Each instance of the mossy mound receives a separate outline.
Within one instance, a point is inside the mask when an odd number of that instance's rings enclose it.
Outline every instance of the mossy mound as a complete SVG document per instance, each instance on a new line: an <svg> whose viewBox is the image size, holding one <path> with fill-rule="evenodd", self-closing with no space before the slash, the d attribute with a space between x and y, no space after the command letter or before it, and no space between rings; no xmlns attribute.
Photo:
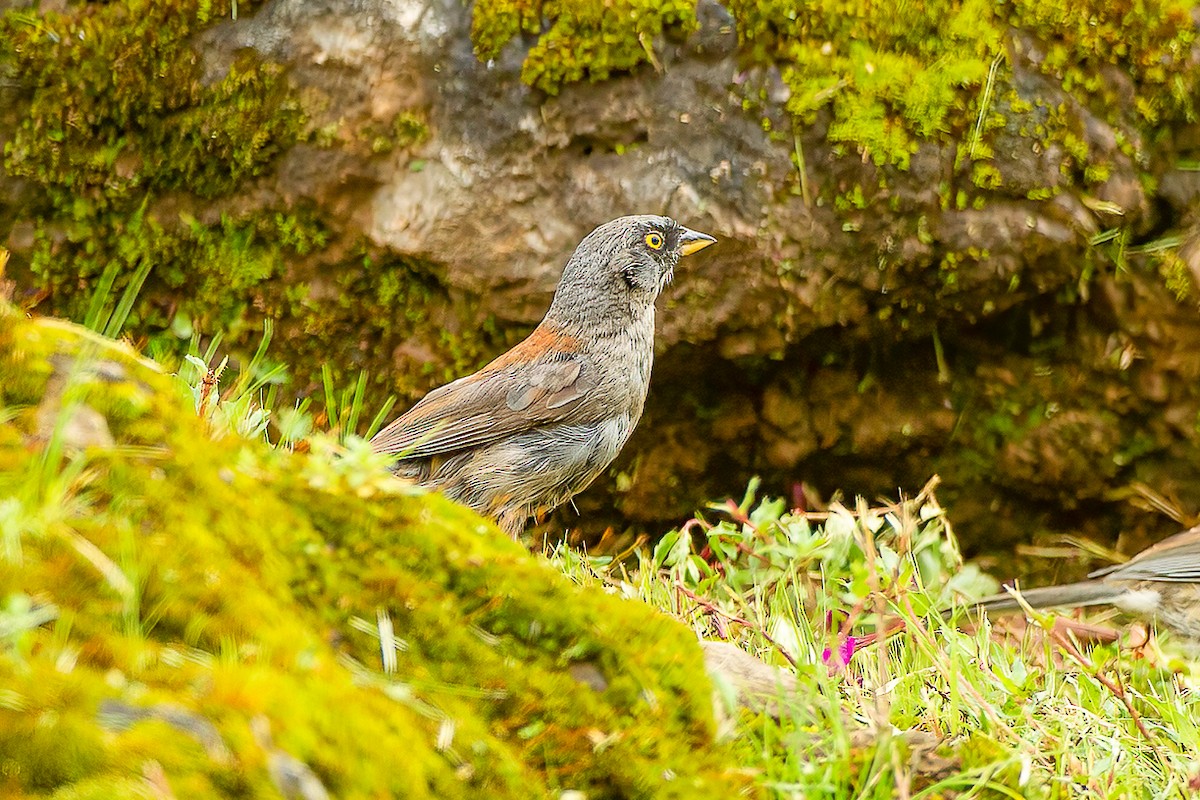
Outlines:
<svg viewBox="0 0 1200 800"><path fill-rule="evenodd" d="M400 484L384 472L350 468L354 459L283 452L230 436L216 441L194 416L177 381L124 347L74 326L0 309L0 611L0 792L6 796L72 798L131 796L240 797L302 796L440 798L547 798L575 788L590 798L731 797L743 785L712 747L710 695L699 649L687 630L646 607L575 586L468 511Z"/></svg>

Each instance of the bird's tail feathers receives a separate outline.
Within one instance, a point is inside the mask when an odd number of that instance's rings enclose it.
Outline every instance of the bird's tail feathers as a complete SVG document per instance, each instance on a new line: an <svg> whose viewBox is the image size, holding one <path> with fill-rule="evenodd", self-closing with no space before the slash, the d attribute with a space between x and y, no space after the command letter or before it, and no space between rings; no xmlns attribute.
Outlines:
<svg viewBox="0 0 1200 800"><path fill-rule="evenodd" d="M1080 607L1113 603L1128 592L1128 588L1097 581L1083 581L1077 583L1028 589L1020 589L1020 594L1026 604L1035 609L1041 609L1063 607ZM1006 592L981 599L976 605L986 611L1018 610L1022 607L1013 595Z"/></svg>

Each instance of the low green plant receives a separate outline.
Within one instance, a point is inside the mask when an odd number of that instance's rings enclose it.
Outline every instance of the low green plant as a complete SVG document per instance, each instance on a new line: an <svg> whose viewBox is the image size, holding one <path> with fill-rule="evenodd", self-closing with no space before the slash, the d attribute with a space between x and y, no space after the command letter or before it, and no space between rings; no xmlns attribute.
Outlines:
<svg viewBox="0 0 1200 800"><path fill-rule="evenodd" d="M638 599L689 623L701 638L726 640L795 675L796 686L778 696L775 715L737 708L732 736L745 764L775 798L936 798L941 797L1086 798L1183 796L1194 775L1194 754L1200 746L1200 702L1192 695L1188 663L1154 646L1133 651L1111 644L1087 649L1060 631L1052 614L1035 614L1021 636L1005 638L969 609L970 600L997 588L995 582L962 560L945 512L934 497L935 479L913 498L872 508L860 500L853 509L837 504L821 514L790 511L777 499L758 500L753 484L743 500L712 507L723 519L714 523L699 518L662 538L654 550L637 552L633 565L560 547L550 559L577 581Z"/></svg>

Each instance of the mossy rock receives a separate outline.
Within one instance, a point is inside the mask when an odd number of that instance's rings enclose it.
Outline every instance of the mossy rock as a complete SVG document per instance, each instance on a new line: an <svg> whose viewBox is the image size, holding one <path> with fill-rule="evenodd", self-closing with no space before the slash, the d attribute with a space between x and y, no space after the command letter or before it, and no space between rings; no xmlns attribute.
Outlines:
<svg viewBox="0 0 1200 800"><path fill-rule="evenodd" d="M193 413L183 385L125 347L67 323L23 316L0 306L0 627L0 795L22 797L179 796L188 798L302 796L440 798L552 798L571 788L590 798L732 797L746 787L713 740L709 687L699 648L685 628L641 605L576 586L468 510L403 484L383 471L350 468L354 459L285 452L231 436L215 439Z"/></svg>
<svg viewBox="0 0 1200 800"><path fill-rule="evenodd" d="M125 3L68 3L57 9L0 8L0 238L15 252L11 272L22 292L44 292L41 312L81 320L97 285L128 287L142 265L152 265L130 314L128 330L164 359L180 358L193 338L220 335L234 352L253 352L265 319L279 322L276 356L296 366L295 390L316 385L321 375L303 365L325 362L339 381L370 366L372 399L377 403L396 390L376 362L363 365L360 342L367 338L386 353L424 324L439 286L419 259L381 251L358 232L348 233L310 198L283 197L271 183L281 155L304 143L313 154L335 149L321 139L286 66L243 47L224 58L198 47L196 39L216 26L251 19L261 4L255 0L133 0ZM388 126L356 131L376 154L410 146L429 134L418 112L399 108ZM480 366L491 352L486 330L466 343L448 342L438 348L440 367ZM412 399L438 379L419 374L399 388Z"/></svg>
<svg viewBox="0 0 1200 800"><path fill-rule="evenodd" d="M970 156L986 166L974 178L979 189L998 188L999 174L986 160L994 157L990 132L1007 127L1006 115L1021 117L1031 109L1027 99L994 103L993 90L1014 83L1014 61L1061 84L1063 90L1104 119L1150 126L1193 118L1197 74L1191 52L1196 36L1190 0L1155 0L1129 7L1102 2L942 0L896 9L867 0L820 0L806 4L773 0L723 0L739 39L739 58L748 65L778 64L789 93L787 108L798 128L816 124L820 112L828 110L827 139L834 149L906 171L921 142L939 139L956 145L971 137ZM522 35L535 40L523 57L522 80L551 94L583 78L599 80L648 62L658 65L652 43L666 31L690 32L696 28L696 3L582 2L568 6L531 0L496 0L474 4L472 36L480 58L496 58L510 41ZM1104 183L1112 165L1091 159L1086 141L1067 127L1054 125L1033 137L1053 140L1075 159L1085 185ZM1035 200L1054 195L1046 186Z"/></svg>

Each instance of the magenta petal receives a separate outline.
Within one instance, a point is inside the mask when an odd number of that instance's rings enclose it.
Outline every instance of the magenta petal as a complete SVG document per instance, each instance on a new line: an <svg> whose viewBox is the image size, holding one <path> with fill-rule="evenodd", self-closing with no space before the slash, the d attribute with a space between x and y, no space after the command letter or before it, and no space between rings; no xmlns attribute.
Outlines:
<svg viewBox="0 0 1200 800"><path fill-rule="evenodd" d="M829 665L830 675L840 673L849 663L857 648L858 639L853 636L847 636L836 643L836 649L826 648L822 651L822 663Z"/></svg>

